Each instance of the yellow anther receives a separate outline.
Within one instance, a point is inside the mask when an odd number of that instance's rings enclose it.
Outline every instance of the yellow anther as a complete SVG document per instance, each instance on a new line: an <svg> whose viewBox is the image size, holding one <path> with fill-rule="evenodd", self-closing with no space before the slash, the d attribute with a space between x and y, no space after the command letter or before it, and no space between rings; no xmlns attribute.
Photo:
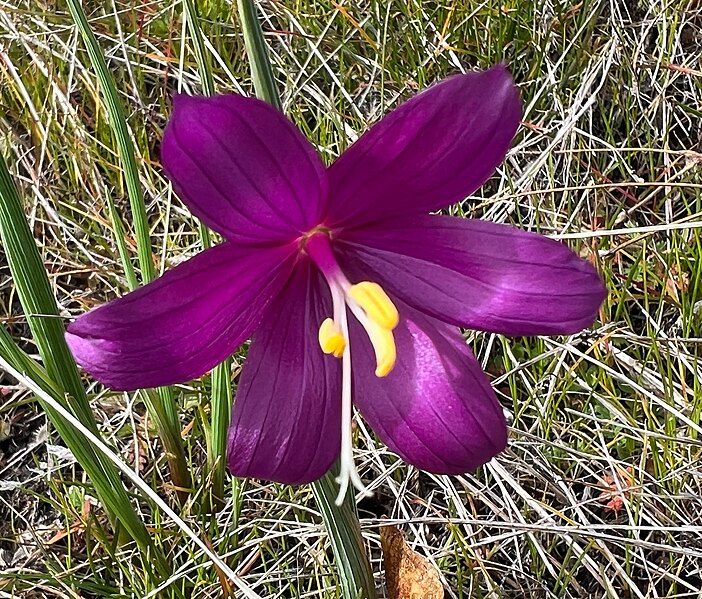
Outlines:
<svg viewBox="0 0 702 599"><path fill-rule="evenodd" d="M386 376L391 372L395 365L396 359L396 348L392 331L381 326L371 323L371 326L366 329L373 347L376 359L376 366L375 375L382 378Z"/></svg>
<svg viewBox="0 0 702 599"><path fill-rule="evenodd" d="M318 336L320 347L325 354L331 354L337 358L341 358L346 347L346 341L340 328L331 318L327 318L323 322L320 327Z"/></svg>
<svg viewBox="0 0 702 599"><path fill-rule="evenodd" d="M364 281L351 286L348 290L348 295L360 305L370 319L381 327L385 329L391 330L396 327L399 321L399 315L396 307L381 286L376 283L368 281Z"/></svg>

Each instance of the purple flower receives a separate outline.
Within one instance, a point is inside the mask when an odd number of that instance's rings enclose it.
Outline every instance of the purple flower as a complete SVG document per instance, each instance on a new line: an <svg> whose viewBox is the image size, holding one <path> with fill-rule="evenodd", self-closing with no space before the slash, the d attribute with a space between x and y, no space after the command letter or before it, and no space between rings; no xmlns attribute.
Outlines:
<svg viewBox="0 0 702 599"><path fill-rule="evenodd" d="M427 214L464 199L482 185L503 159L519 125L521 108L517 90L504 66L487 71L451 77L422 92L387 115L327 169L301 133L279 112L259 100L229 94L210 98L178 96L162 144L162 163L178 194L196 216L227 239L222 245L206 250L148 285L79 317L68 329L67 339L78 362L97 379L113 389L127 390L184 382L206 373L254 335L238 388L229 435L228 463L232 474L295 484L317 480L341 454L343 493L349 481L360 487L351 452L352 401L385 444L409 463L435 473L465 473L486 462L506 447L507 431L502 410L480 366L463 339L458 326L509 335L572 334L592 324L606 291L594 268L556 241L499 224Z"/></svg>

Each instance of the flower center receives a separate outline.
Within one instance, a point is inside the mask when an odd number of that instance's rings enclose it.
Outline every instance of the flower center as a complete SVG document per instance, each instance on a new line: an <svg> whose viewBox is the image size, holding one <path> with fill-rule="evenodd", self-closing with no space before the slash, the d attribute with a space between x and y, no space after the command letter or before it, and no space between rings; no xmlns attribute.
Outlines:
<svg viewBox="0 0 702 599"><path fill-rule="evenodd" d="M319 343L325 353L341 358L345 349L349 343L348 333L343 331L341 317L347 305L366 332L374 349L376 360L376 376L381 377L387 376L394 367L396 359L396 349L392 331L400 321L397 309L382 287L375 282L365 281L355 284L351 284L340 268L333 254L328 235L314 229L312 234L303 238L303 248L323 273L331 291L333 303L333 316L324 320L319 328Z"/></svg>
<svg viewBox="0 0 702 599"><path fill-rule="evenodd" d="M313 230L301 240L301 246L309 255L322 272L330 288L333 306L333 315L322 322L319 331L319 343L323 352L342 359L342 405L340 474L337 480L340 486L337 504L341 504L350 482L361 492L369 494L361 481L354 463L351 433L352 410L351 375L351 352L346 309L347 305L367 333L374 350L376 361L376 377L385 377L392 371L396 360L396 347L392 331L399 323L399 315L396 307L381 286L375 282L365 281L355 284L351 284L336 261L326 231Z"/></svg>

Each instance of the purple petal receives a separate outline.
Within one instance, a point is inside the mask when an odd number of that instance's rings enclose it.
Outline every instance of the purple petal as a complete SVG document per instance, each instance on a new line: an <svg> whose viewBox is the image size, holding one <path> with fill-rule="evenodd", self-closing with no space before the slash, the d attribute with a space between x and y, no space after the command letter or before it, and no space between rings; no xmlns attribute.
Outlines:
<svg viewBox="0 0 702 599"><path fill-rule="evenodd" d="M296 127L276 109L259 100L236 95L223 95L210 98L179 95L175 97L174 110L163 137L161 153L163 165L178 194L196 216L227 238L249 243L271 243L291 240L318 224L327 193L327 182L324 167L312 147Z"/></svg>
<svg viewBox="0 0 702 599"><path fill-rule="evenodd" d="M324 222L329 226L357 226L398 214L423 213L438 209L462 200L481 186L503 160L520 122L521 106L517 90L504 66L499 65L487 71L453 76L433 86L403 104L383 118L342 155L329 169L330 189L330 205Z"/></svg>
<svg viewBox="0 0 702 599"><path fill-rule="evenodd" d="M322 354L317 338L319 326L324 319L332 314L331 299L320 275L308 261L300 264L288 286L266 313L262 326L255 334L239 384L234 406L228 441L228 462L231 473L236 476L260 478L288 484L301 484L311 482L325 474L339 454L340 444L341 369L339 359Z"/></svg>
<svg viewBox="0 0 702 599"><path fill-rule="evenodd" d="M351 332L354 381L354 401L363 416L387 446L407 462L432 473L457 474L471 471L490 460L506 446L507 432L503 412L480 366L457 329L421 314L402 303L397 303L402 320L394 331L397 348L397 362L392 372L386 378L376 378L374 356L364 330L352 319Z"/></svg>
<svg viewBox="0 0 702 599"><path fill-rule="evenodd" d="M187 381L202 375L233 353L258 325L261 315L273 296L283 287L292 270L291 247L252 250L226 243L203 252L166 273L151 283L83 315L68 327L66 339L78 363L96 379L112 389L126 390L153 387Z"/></svg>
<svg viewBox="0 0 702 599"><path fill-rule="evenodd" d="M580 258L562 243L508 226L488 222L433 215L398 218L359 230L347 232L345 238L349 243L336 246L345 251L347 263L359 262L353 268L365 278L382 282L391 291L416 308L443 321L469 328L511 335L539 335L575 333L591 325L606 294L606 289L593 266Z"/></svg>

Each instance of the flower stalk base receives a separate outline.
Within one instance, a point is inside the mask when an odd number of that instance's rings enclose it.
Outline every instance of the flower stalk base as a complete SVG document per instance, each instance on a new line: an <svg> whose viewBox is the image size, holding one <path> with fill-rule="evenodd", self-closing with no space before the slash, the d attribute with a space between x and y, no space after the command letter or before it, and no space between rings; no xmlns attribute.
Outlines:
<svg viewBox="0 0 702 599"><path fill-rule="evenodd" d="M339 466L337 462L326 475L311 485L316 500L321 512L324 523L329 535L333 553L339 572L341 588L345 599L376 599L377 595L371 567L363 542L353 494L348 492L340 506L336 504L339 486L336 480L339 473Z"/></svg>

